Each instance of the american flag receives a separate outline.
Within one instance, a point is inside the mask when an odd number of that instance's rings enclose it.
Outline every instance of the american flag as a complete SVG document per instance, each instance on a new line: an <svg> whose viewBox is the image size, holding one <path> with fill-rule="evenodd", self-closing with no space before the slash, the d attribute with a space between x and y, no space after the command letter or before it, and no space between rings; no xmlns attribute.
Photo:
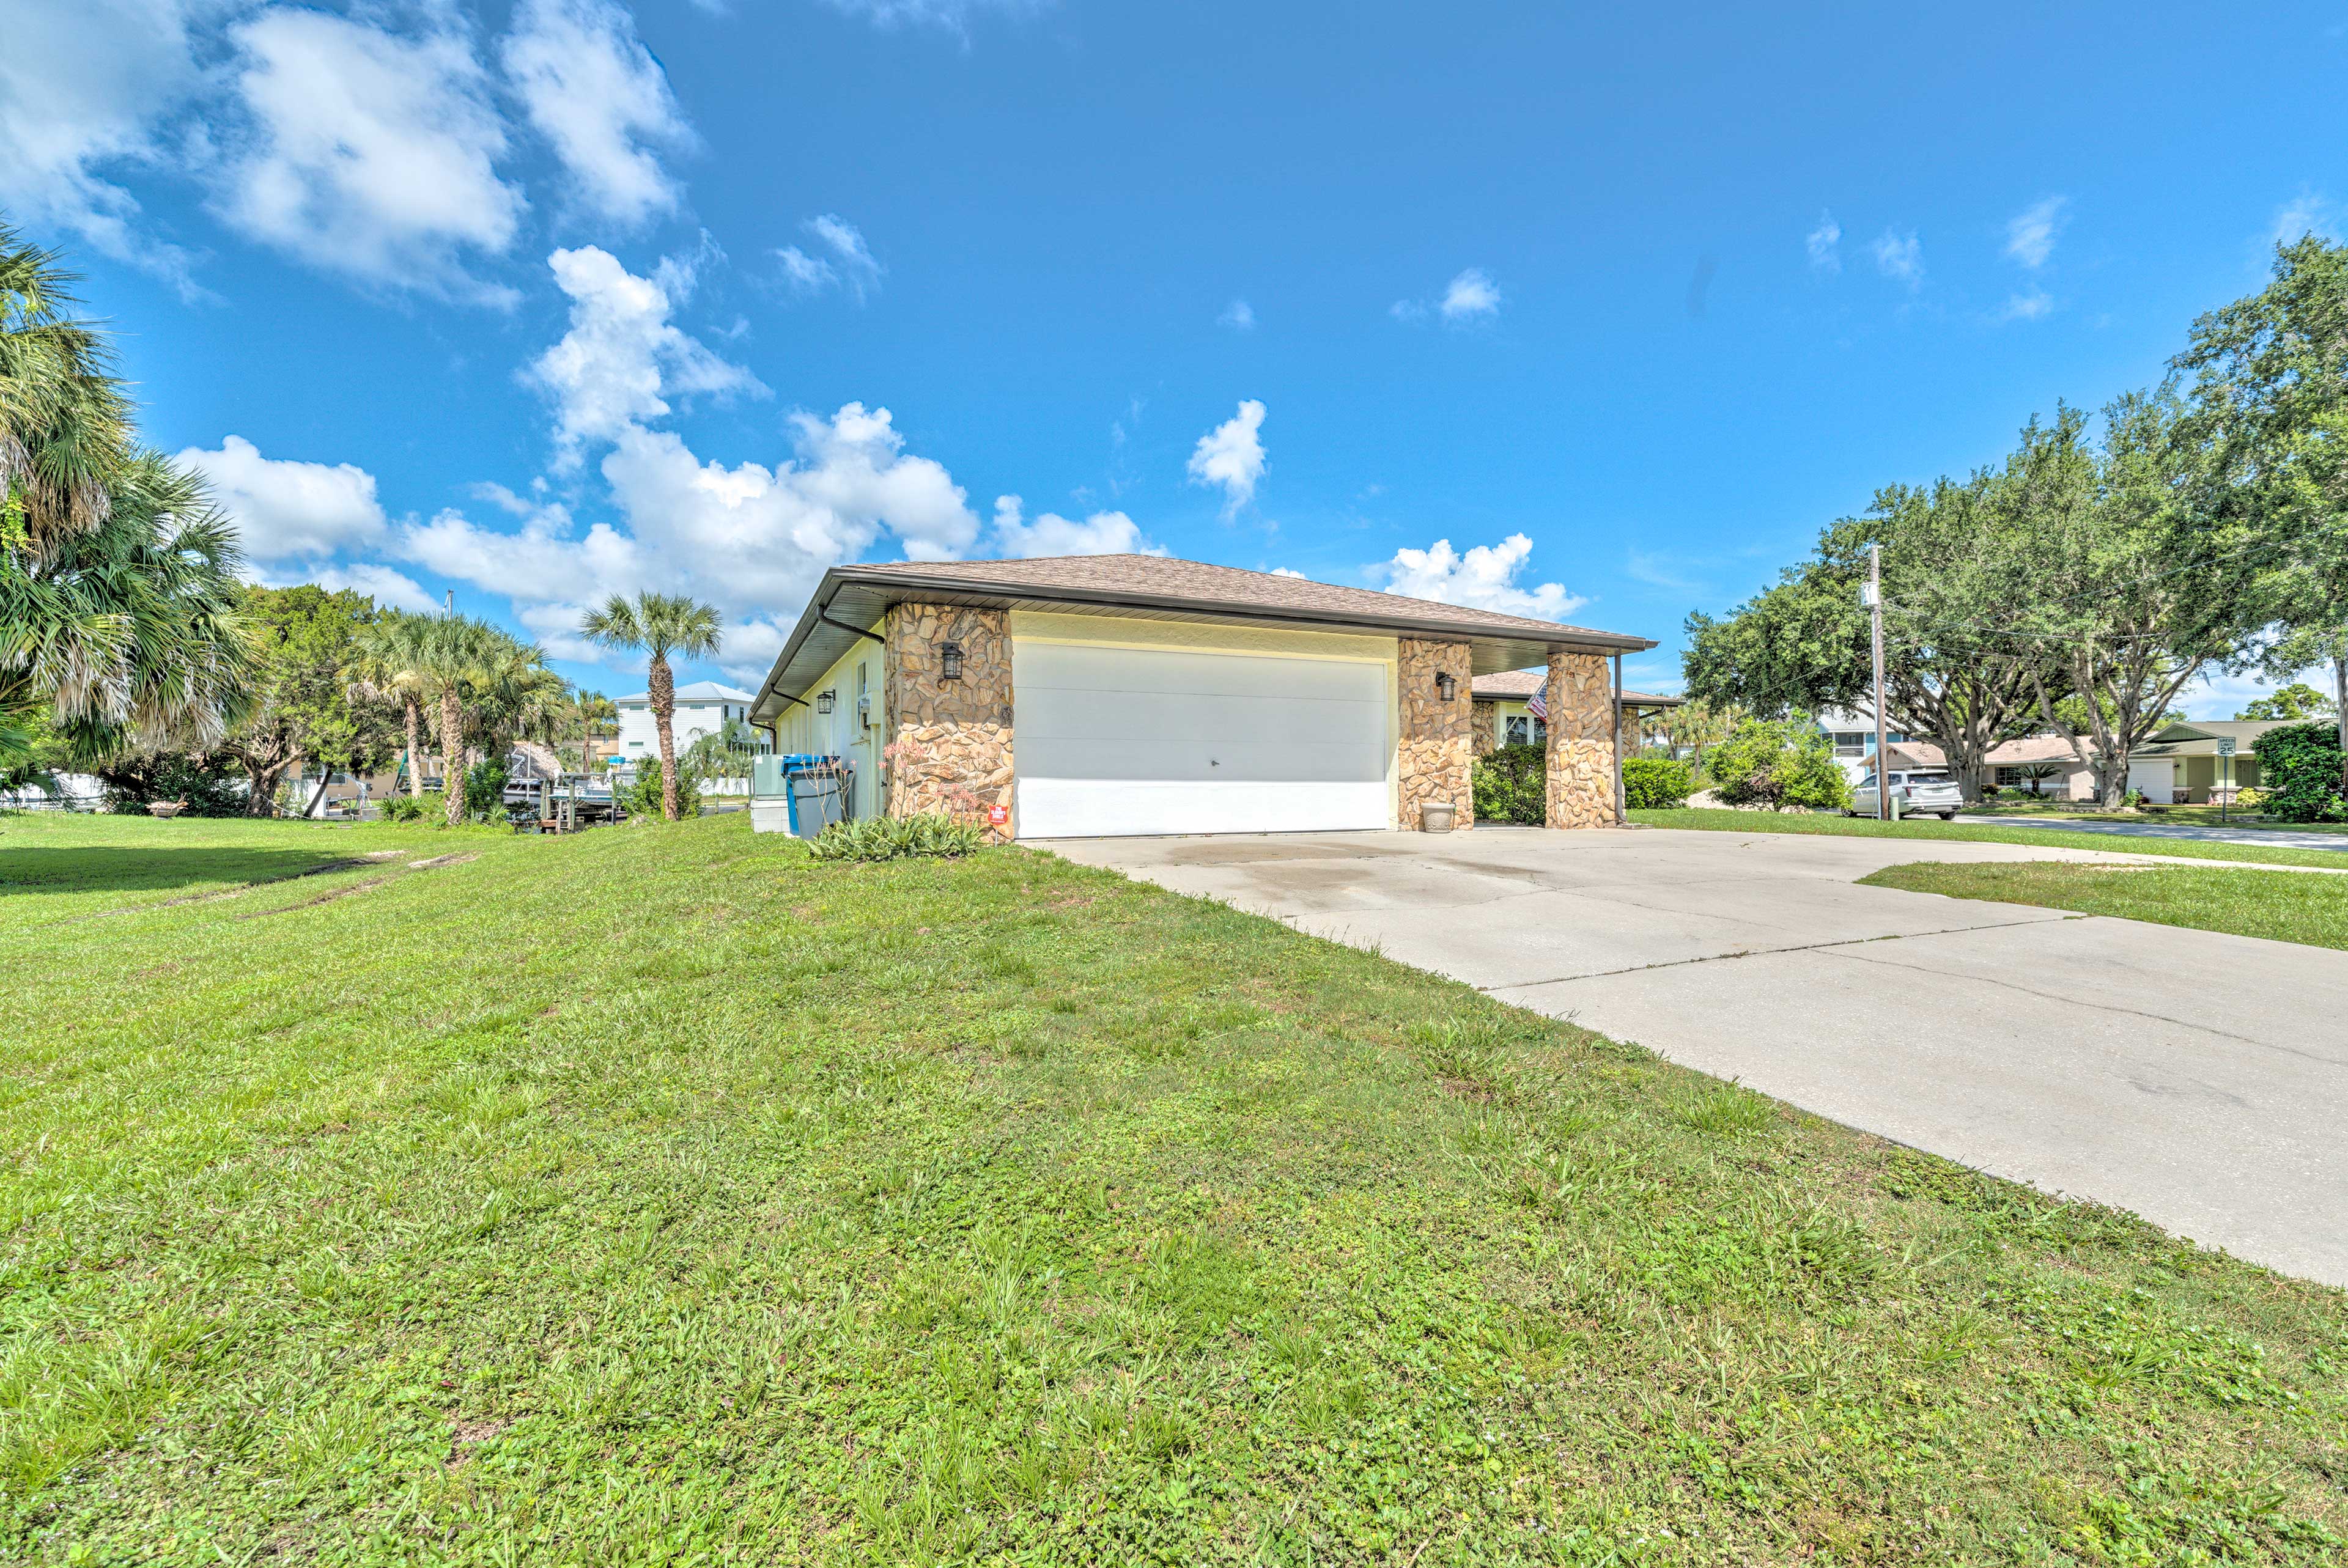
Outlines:
<svg viewBox="0 0 2348 1568"><path fill-rule="evenodd" d="M1545 723L1547 719L1547 712L1544 692L1537 691L1528 699L1528 710L1532 716L1539 718Z"/></svg>

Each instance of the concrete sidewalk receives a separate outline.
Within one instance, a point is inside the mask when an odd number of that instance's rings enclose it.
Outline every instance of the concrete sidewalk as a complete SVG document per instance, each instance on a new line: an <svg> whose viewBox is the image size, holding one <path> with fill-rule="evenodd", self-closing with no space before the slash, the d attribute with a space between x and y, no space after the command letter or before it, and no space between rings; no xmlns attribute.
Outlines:
<svg viewBox="0 0 2348 1568"><path fill-rule="evenodd" d="M2304 1277L2348 1286L2348 954L2284 943L1853 885L1879 867L1910 861L2140 860L2056 847L1834 836L1654 830L1581 833L1485 826L1455 835L1358 834L1067 841L1036 846L1253 910L1472 984L1506 1001L1574 1021L1829 1117L1996 1173L2135 1211L2172 1231Z"/></svg>

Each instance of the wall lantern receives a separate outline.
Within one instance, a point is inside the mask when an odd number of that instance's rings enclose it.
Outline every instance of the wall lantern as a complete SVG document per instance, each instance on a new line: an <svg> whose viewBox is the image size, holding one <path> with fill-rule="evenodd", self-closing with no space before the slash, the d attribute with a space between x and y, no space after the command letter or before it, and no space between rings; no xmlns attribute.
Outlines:
<svg viewBox="0 0 2348 1568"><path fill-rule="evenodd" d="M1457 683L1456 679L1451 673L1445 671L1437 673L1436 682L1439 700L1447 702L1455 699Z"/></svg>
<svg viewBox="0 0 2348 1568"><path fill-rule="evenodd" d="M816 710L819 713L829 714L834 712L836 702L836 692L829 690L819 692L816 702Z"/></svg>
<svg viewBox="0 0 2348 1568"><path fill-rule="evenodd" d="M946 681L958 681L962 679L963 649L956 641L947 641L940 644L941 670L941 679Z"/></svg>

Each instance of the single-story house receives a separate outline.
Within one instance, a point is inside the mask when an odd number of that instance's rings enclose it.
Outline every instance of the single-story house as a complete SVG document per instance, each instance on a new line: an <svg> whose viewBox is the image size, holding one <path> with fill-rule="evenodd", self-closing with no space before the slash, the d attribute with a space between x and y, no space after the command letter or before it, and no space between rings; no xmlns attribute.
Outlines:
<svg viewBox="0 0 2348 1568"><path fill-rule="evenodd" d="M1472 684L1475 754L1480 756L1504 744L1546 744L1545 669L1530 669L1476 676ZM1627 731L1631 725L1630 713L1678 707L1684 699L1627 691L1621 693Z"/></svg>
<svg viewBox="0 0 2348 1568"><path fill-rule="evenodd" d="M2291 721L2192 721L2168 725L2130 754L2129 784L2155 802L2210 804L2240 790L2260 787L2260 771L2252 748L2259 736ZM2219 741L2233 740L2236 748L2232 755L2220 757Z"/></svg>
<svg viewBox="0 0 2348 1568"><path fill-rule="evenodd" d="M716 682L703 681L675 689L671 739L679 754L701 736L718 733L727 722L747 722L754 694ZM659 756L657 729L648 691L616 699L618 731L615 755L626 764Z"/></svg>
<svg viewBox="0 0 2348 1568"><path fill-rule="evenodd" d="M1540 662L1547 671L1549 824L1596 827L1615 821L1614 695L1620 655L1654 647L1651 640L1267 573L1138 554L974 562L910 562L833 568L823 578L749 708L783 752L833 755L849 769L848 814L860 817L942 811L985 822L998 838L1419 827L1423 805L1450 804L1461 827L1472 814L1473 679Z"/></svg>
<svg viewBox="0 0 2348 1568"><path fill-rule="evenodd" d="M2096 797L2094 771L2079 761L2067 740L2057 734L2037 734L1999 743L1987 753L1988 773L1985 781L2004 789L2035 794L2056 801L2092 801ZM1947 766L1944 751L1937 745L1916 741L1901 742L1895 735L1890 750L1893 772L1940 769ZM1873 774L1872 735L1853 783Z"/></svg>

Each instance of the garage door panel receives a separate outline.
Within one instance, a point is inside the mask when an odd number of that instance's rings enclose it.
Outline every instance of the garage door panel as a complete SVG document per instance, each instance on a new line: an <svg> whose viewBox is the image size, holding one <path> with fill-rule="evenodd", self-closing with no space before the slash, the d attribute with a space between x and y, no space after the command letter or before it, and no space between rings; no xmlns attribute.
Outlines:
<svg viewBox="0 0 2348 1568"><path fill-rule="evenodd" d="M1390 823L1390 667L1375 662L1184 651L1120 649L1014 641L1014 760L1020 835L1034 837L1158 833L1308 831L1385 827Z"/></svg>

